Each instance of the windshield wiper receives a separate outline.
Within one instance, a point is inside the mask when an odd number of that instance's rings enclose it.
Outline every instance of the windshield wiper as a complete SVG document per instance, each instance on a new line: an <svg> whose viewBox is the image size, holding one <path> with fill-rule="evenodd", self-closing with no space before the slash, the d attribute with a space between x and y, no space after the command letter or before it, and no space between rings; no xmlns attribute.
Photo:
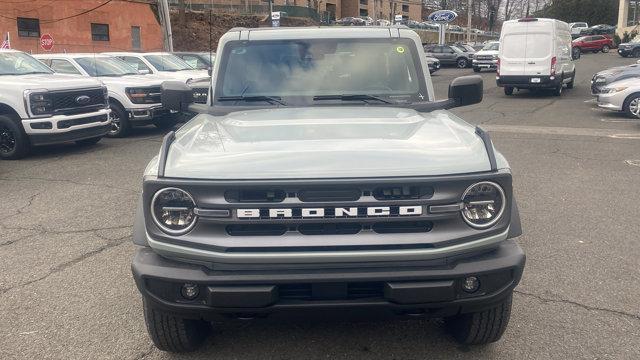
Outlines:
<svg viewBox="0 0 640 360"><path fill-rule="evenodd" d="M217 99L219 101L248 101L246 102L263 101L272 104L276 103L286 107L286 105L279 97L267 96L263 96L259 95L257 96L224 96Z"/></svg>
<svg viewBox="0 0 640 360"><path fill-rule="evenodd" d="M333 100L352 101L359 101L357 100L364 101L366 104L370 100L381 102L387 104L392 104L392 102L379 97L373 95L363 94L354 94L352 95L322 95L314 96L313 99L315 101Z"/></svg>

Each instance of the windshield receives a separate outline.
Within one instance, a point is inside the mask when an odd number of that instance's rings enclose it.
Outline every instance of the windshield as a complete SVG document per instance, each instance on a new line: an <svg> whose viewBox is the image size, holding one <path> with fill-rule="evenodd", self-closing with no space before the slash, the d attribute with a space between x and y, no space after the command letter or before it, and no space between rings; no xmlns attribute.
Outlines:
<svg viewBox="0 0 640 360"><path fill-rule="evenodd" d="M0 75L20 75L44 73L48 74L53 73L53 71L36 59L27 54L16 52L0 52Z"/></svg>
<svg viewBox="0 0 640 360"><path fill-rule="evenodd" d="M317 101L328 100L327 96L344 96L338 100L355 100L354 95L366 95L370 97L361 101L381 103L386 102L405 102L421 100L427 97L426 87L422 73L418 52L413 42L407 39L312 39L308 40L282 40L276 41L230 42L224 48L225 52L221 59L220 79L216 83L216 101L228 106L228 102L222 103L225 97L268 97L282 99L293 96L300 101Z"/></svg>
<svg viewBox="0 0 640 360"><path fill-rule="evenodd" d="M81 58L75 58L76 62L92 77L115 77L127 75L134 75L139 73L136 70L122 60L111 57L83 57Z"/></svg>
<svg viewBox="0 0 640 360"><path fill-rule="evenodd" d="M164 55L145 55L144 58L148 61L159 71L168 71L172 72L186 70L193 70L193 68L187 63L178 57L169 53Z"/></svg>
<svg viewBox="0 0 640 360"><path fill-rule="evenodd" d="M495 43L489 43L485 45L482 49L482 50L491 51L499 51L499 43L497 42Z"/></svg>

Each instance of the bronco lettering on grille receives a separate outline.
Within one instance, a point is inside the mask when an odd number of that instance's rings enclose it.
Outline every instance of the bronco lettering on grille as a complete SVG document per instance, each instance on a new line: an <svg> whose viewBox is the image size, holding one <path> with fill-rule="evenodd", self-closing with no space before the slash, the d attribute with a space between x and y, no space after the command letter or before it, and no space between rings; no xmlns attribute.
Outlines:
<svg viewBox="0 0 640 360"><path fill-rule="evenodd" d="M274 219L281 218L285 219L292 218L348 218L371 217L398 216L418 216L423 214L423 206L386 206L364 207L346 207L316 208L286 208L240 209L236 210L237 219L256 219L261 218Z"/></svg>

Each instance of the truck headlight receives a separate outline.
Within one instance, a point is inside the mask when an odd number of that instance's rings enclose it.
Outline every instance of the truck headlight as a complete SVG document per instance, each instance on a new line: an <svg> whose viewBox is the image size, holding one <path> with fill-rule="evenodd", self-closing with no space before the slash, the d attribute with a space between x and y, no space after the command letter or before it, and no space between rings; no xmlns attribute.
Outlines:
<svg viewBox="0 0 640 360"><path fill-rule="evenodd" d="M48 92L35 92L29 94L29 101L30 111L32 115L37 116L44 116L53 114L53 104L51 96Z"/></svg>
<svg viewBox="0 0 640 360"><path fill-rule="evenodd" d="M493 226L501 217L504 211L506 203L506 199L503 189L497 184L493 182L485 181L470 185L464 192L462 197L463 207L461 211L462 216L465 222L472 227L482 229Z"/></svg>
<svg viewBox="0 0 640 360"><path fill-rule="evenodd" d="M162 231L172 235L181 235L186 233L192 229L196 222L197 216L194 211L195 207L195 203L191 195L186 191L176 188L164 188L155 193L151 203L151 214L156 225L160 227Z"/></svg>
<svg viewBox="0 0 640 360"><path fill-rule="evenodd" d="M153 98L155 97L159 98L160 94L160 89L144 88L127 88L126 91L128 98L135 104L157 103L160 101Z"/></svg>

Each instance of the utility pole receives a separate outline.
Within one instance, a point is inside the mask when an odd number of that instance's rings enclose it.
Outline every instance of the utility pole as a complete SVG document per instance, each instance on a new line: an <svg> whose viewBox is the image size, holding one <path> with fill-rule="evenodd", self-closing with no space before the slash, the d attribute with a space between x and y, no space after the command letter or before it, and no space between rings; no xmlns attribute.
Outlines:
<svg viewBox="0 0 640 360"><path fill-rule="evenodd" d="M164 46L165 51L173 52L173 45L171 25L169 5L167 0L158 0L158 11L160 16L161 26L163 30Z"/></svg>
<svg viewBox="0 0 640 360"><path fill-rule="evenodd" d="M471 43L471 36L472 16L472 0L468 0L467 9L467 43Z"/></svg>

